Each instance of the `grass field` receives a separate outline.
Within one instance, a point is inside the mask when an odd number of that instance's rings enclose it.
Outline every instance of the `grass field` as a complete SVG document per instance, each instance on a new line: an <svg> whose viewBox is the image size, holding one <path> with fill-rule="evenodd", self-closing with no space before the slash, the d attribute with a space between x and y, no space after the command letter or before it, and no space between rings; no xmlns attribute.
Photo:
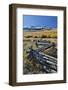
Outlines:
<svg viewBox="0 0 68 90"><path fill-rule="evenodd" d="M23 43L24 41L23 46L24 49L23 54L24 59L23 62L23 66L24 64L23 70L23 74L37 74L44 73L46 72L42 71L42 66L39 64L35 62L33 61L35 60L31 60L28 58L30 47L34 48L32 49L37 49L38 48L36 44L36 42L39 40L43 40L41 41L46 40L50 42L50 43L54 43L56 46L55 47L51 47L51 48L46 50L46 52L44 49L43 53L46 54L50 55L57 58L57 31L56 29L54 30L46 30L42 31L44 30L39 31L41 30L37 31L25 31L23 32L24 38Z"/></svg>
<svg viewBox="0 0 68 90"><path fill-rule="evenodd" d="M33 38L31 37L36 38L57 38L57 30L41 30L37 31L26 31L28 32L24 31L24 37L27 38Z"/></svg>

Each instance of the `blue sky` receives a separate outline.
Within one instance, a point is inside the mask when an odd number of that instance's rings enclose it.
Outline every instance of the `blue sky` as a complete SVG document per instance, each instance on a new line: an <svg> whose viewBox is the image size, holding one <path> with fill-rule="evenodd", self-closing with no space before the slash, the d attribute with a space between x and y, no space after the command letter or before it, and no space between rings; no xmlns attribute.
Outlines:
<svg viewBox="0 0 68 90"><path fill-rule="evenodd" d="M44 16L30 15L24 15L23 18L24 27L28 27L35 26L40 27L40 26L44 27L45 26L49 28L57 28L57 16Z"/></svg>

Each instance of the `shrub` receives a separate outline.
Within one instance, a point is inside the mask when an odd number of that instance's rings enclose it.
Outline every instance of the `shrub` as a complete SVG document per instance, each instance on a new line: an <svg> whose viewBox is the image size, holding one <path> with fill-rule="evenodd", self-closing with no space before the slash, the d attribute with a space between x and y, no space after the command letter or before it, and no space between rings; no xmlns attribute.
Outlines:
<svg viewBox="0 0 68 90"><path fill-rule="evenodd" d="M31 38L33 36L31 35L27 36L25 37L27 38Z"/></svg>
<svg viewBox="0 0 68 90"><path fill-rule="evenodd" d="M51 35L51 38L57 38L57 35Z"/></svg>
<svg viewBox="0 0 68 90"><path fill-rule="evenodd" d="M46 35L42 35L41 38L47 38L47 36Z"/></svg>
<svg viewBox="0 0 68 90"><path fill-rule="evenodd" d="M36 38L38 38L38 36L33 37Z"/></svg>

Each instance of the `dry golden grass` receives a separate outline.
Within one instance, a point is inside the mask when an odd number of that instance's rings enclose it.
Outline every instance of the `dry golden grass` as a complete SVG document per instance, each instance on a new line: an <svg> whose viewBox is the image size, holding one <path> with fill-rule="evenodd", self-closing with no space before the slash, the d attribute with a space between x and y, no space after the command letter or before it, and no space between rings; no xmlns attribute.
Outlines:
<svg viewBox="0 0 68 90"><path fill-rule="evenodd" d="M35 58L28 58L29 54L28 52L30 47L33 46L31 47L35 50L39 48L38 46L37 48L36 42L33 41L44 40L50 41L50 43L54 43L57 44L57 30L48 30L42 31L44 30L40 31L41 30L38 31L25 31L23 32L24 38L23 44L24 43L23 49L24 47L23 55L23 59L24 57L23 62L23 66L24 64L23 70L23 74L38 74L45 73L42 69L42 65L36 62L37 61L33 59ZM46 54L50 55L54 57L57 57L57 52L53 47L46 50L48 51L45 51L44 49L43 53Z"/></svg>
<svg viewBox="0 0 68 90"><path fill-rule="evenodd" d="M40 38L39 37L43 38L41 37L46 36L48 39L49 37L53 38L57 37L57 30L43 30L45 31L41 30L42 31L38 30L40 31L27 31L29 32L24 31L23 35L24 33L24 37L30 36L35 38L36 37Z"/></svg>

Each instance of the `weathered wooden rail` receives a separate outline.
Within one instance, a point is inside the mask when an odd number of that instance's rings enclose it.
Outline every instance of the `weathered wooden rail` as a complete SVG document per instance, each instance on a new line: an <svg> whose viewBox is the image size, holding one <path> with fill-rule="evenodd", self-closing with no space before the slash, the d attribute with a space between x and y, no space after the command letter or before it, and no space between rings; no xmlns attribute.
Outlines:
<svg viewBox="0 0 68 90"><path fill-rule="evenodd" d="M34 60L38 63L42 65L43 69L46 73L50 73L57 72L57 59L53 57L42 53L36 50L31 49L29 55L30 58L34 58Z"/></svg>
<svg viewBox="0 0 68 90"><path fill-rule="evenodd" d="M38 47L41 46L41 47L37 49L35 50L42 51L43 51L51 47L55 46L55 44L53 43L51 43L45 40L41 41L37 41L36 43Z"/></svg>
<svg viewBox="0 0 68 90"><path fill-rule="evenodd" d="M36 50L39 51L43 51L53 46L51 43L50 45L46 45Z"/></svg>

